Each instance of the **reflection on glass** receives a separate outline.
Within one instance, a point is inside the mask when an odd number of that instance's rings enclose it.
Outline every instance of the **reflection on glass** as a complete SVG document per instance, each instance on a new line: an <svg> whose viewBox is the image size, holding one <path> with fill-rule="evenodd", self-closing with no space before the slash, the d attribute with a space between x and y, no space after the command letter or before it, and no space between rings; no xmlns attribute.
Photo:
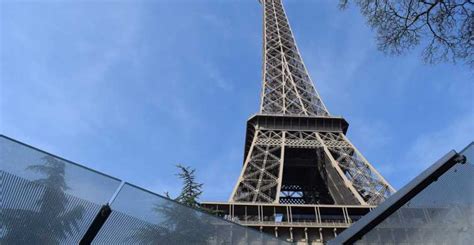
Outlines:
<svg viewBox="0 0 474 245"><path fill-rule="evenodd" d="M143 190L129 184L125 184L111 204L112 213L94 240L92 244L122 244L126 243L139 244L289 244L285 242L253 229L246 228L206 213L193 209L171 200L163 197Z"/></svg>
<svg viewBox="0 0 474 245"><path fill-rule="evenodd" d="M157 204L153 207L152 212L154 212L164 219L157 225L148 225L139 228L137 232L131 236L131 240L143 244L154 244L158 243L169 244L206 244L213 234L213 229L208 225L209 219L207 216L194 210L171 201Z"/></svg>
<svg viewBox="0 0 474 245"><path fill-rule="evenodd" d="M102 206L107 203L120 185L120 181L102 174L21 143L4 136L0 134L0 244L78 244Z"/></svg>
<svg viewBox="0 0 474 245"><path fill-rule="evenodd" d="M2 208L2 212L0 212L0 221L4 231L0 239L0 244L57 244L64 239L70 234L78 230L78 225L84 213L84 207L77 205L73 207L68 207L68 200L64 192L68 187L64 179L65 167L65 163L57 159L50 156L43 156L43 164L36 164L27 167L27 170L37 172L45 177L36 180L22 183L37 192L41 192L40 196L32 206L26 209L18 208ZM19 192L23 189L5 190L8 191ZM2 177L10 174L2 171Z"/></svg>
<svg viewBox="0 0 474 245"><path fill-rule="evenodd" d="M472 144L462 152L467 158L467 163L463 164L457 164L450 169L413 198L403 206L362 237L356 244L401 244L474 244L474 184L473 180L474 172L473 157L474 144Z"/></svg>
<svg viewBox="0 0 474 245"><path fill-rule="evenodd" d="M102 206L108 202L119 187L120 181L41 151L0 135L0 244L78 244ZM111 204L112 212L94 239L92 244L253 244L287 244L287 243L257 231L249 229L182 205L173 201L125 183Z"/></svg>

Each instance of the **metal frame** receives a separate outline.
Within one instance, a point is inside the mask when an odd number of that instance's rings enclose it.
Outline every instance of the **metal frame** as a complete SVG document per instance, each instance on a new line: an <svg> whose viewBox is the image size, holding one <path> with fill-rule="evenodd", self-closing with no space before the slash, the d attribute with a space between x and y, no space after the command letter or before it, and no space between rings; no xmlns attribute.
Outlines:
<svg viewBox="0 0 474 245"><path fill-rule="evenodd" d="M350 191L361 205L375 205L381 202L394 192L394 188L377 172L341 132L326 132L291 130L274 130L262 128L255 124L253 139L248 152L238 181L231 196L230 202L251 202L278 203L281 190L285 147L300 148L323 148L330 163L339 175L330 177Z"/></svg>
<svg viewBox="0 0 474 245"><path fill-rule="evenodd" d="M298 222L294 222L292 218L293 214L290 210L296 208L301 208L309 210L314 210L315 214L315 220L310 222L317 223L320 225L325 223L321 221L321 209L326 210L332 210L339 209L343 215L344 223L348 224L352 223L350 219L348 219L348 215L354 213L347 211L348 209L359 210L367 210L367 212L377 206L346 205L326 205L320 204L316 205L300 204L283 204L261 203L242 203L234 202L236 203L222 202L203 202L202 206L210 210L219 211L225 210L229 211L225 213L218 213L219 215L228 214L230 220L237 216L235 209L237 207L244 207L245 209L255 207L259 209L268 208L276 208L288 210L288 223L291 223L291 225L297 225ZM275 226L275 222L266 223L261 219L259 219L259 224L265 225Z"/></svg>
<svg viewBox="0 0 474 245"><path fill-rule="evenodd" d="M457 153L453 150L452 150L419 175L400 190L371 212L365 216L348 229L341 233L333 240L328 243L331 245L346 244L352 244L355 242L397 210L437 179L452 167L458 163L466 163L466 157Z"/></svg>
<svg viewBox="0 0 474 245"><path fill-rule="evenodd" d="M202 205L205 209L211 210L217 215L233 222L262 231L272 234L276 237L286 239L292 242L297 241L310 243L315 242L327 241L334 238L337 233L349 227L361 217L369 212L376 206L346 205L319 205L297 204L250 203L208 202L203 202ZM282 218L277 221L277 216ZM301 214L306 214L302 218ZM336 228L336 234L333 233Z"/></svg>
<svg viewBox="0 0 474 245"><path fill-rule="evenodd" d="M354 146L345 135L349 124L342 118L331 116L326 108L312 82L300 55L284 9L280 0L262 0L263 10L263 27L264 31L263 40L263 78L260 109L260 113L248 119L243 169L229 199L229 202L279 203L284 185L283 181L285 158L285 148L312 148L322 150L324 159L329 159L325 165L331 194L335 200L335 204L347 204L376 205L382 202L396 190L386 181ZM295 193L299 187L294 187Z"/></svg>
<svg viewBox="0 0 474 245"><path fill-rule="evenodd" d="M331 238L351 224L349 211L343 208L339 218L344 219L346 223L343 228L338 224L325 223L319 216L311 226L292 223L293 212L292 205L308 205L313 208L316 216L321 215L322 203L334 208L351 205L370 210L396 191L353 145L345 135L349 126L344 118L331 116L315 88L301 57L281 0L259 0L263 7L263 54L262 87L259 113L248 119L247 126L242 170L227 203L204 203L205 206L218 208L223 205L229 205L227 213L232 220L235 215L235 207L245 205L245 217L248 209L258 205L259 221L255 223L233 220L246 226L261 227L275 227L274 236L281 236L283 227L290 228L288 239L294 240L294 232L303 227L298 233L304 235L303 241L308 241L308 233L312 236L318 234L320 242ZM268 205L275 208L285 208L290 219L288 224L272 222L261 223L260 212ZM311 174L303 178L304 170ZM319 231L309 230L318 227Z"/></svg>
<svg viewBox="0 0 474 245"><path fill-rule="evenodd" d="M263 6L264 30L264 50L263 83L261 97L260 113L275 114L287 114L313 116L328 116L329 112L317 92L302 60L285 12L280 0L261 0Z"/></svg>
<svg viewBox="0 0 474 245"><path fill-rule="evenodd" d="M96 216L86 232L79 243L80 245L84 245L91 244L94 239L99 232L102 227L105 223L112 212L112 211L109 205L103 205Z"/></svg>

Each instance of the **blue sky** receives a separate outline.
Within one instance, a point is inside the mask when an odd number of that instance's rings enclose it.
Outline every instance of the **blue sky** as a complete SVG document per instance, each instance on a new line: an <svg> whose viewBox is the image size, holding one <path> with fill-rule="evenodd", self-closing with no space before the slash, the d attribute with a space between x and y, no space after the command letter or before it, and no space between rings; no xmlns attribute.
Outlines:
<svg viewBox="0 0 474 245"><path fill-rule="evenodd" d="M180 163L196 168L199 181L204 183L203 200L227 200L240 172L242 164L245 124L248 117L258 111L261 82L262 27L261 8L256 0L214 1L179 0L153 1L0 1L0 133L159 193L168 191L173 195L179 191L180 186L174 165ZM348 136L371 163L398 189L451 149L459 150L473 140L474 124L474 76L467 66L447 64L425 65L419 59L419 50L400 57L385 56L376 49L373 32L367 27L363 18L354 7L340 12L335 1L304 1L286 0L285 4L300 51L318 91L332 114L343 116L350 122Z"/></svg>

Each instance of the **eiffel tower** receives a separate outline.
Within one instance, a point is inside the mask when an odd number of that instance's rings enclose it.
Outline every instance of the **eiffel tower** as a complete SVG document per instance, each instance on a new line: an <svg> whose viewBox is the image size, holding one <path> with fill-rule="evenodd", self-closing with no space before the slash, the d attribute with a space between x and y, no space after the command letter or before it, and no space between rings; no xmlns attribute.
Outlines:
<svg viewBox="0 0 474 245"><path fill-rule="evenodd" d="M332 116L328 111L309 76L298 49L284 9L280 0L260 0L263 7L264 31L263 78L260 111L249 119L247 124L243 166L239 178L227 203L209 202L202 203L205 207L219 211L224 217L247 226L251 226L279 237L305 244L316 244L325 243L384 200L395 191L390 185L364 157L346 137L348 123L344 118Z"/></svg>

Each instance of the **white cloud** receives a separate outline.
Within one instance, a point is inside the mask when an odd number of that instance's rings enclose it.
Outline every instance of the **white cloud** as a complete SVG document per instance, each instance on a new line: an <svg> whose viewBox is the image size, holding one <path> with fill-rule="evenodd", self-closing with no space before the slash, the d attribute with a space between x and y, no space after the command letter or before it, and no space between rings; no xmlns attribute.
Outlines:
<svg viewBox="0 0 474 245"><path fill-rule="evenodd" d="M222 75L218 68L214 63L207 61L206 61L202 63L203 68L205 73L206 72L209 77L211 82L213 82L213 86L214 86L227 92L234 90L233 83L231 82Z"/></svg>
<svg viewBox="0 0 474 245"><path fill-rule="evenodd" d="M473 140L474 124L474 110L468 113L459 117L449 125L429 134L419 136L407 149L409 149L405 158L406 162L403 164L408 168L418 172L423 170L442 157L442 154L446 153L450 150L460 151Z"/></svg>
<svg viewBox="0 0 474 245"><path fill-rule="evenodd" d="M396 186L400 187L404 185L434 163L451 150L459 151L473 141L472 132L474 132L474 114L472 110L469 112L460 116L444 127L436 129L430 133L421 134L414 140L407 142L399 148L405 150L399 154L398 157L394 156L390 165L391 171L388 173Z"/></svg>

